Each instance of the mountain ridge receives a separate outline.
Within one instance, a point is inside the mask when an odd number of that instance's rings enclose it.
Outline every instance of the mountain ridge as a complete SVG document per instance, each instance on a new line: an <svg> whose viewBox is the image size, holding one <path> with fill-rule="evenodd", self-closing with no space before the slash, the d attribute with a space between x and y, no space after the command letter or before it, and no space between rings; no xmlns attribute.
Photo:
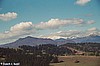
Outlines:
<svg viewBox="0 0 100 66"><path fill-rule="evenodd" d="M20 38L14 42L9 43L1 45L0 46L1 47L6 47L17 48L18 46L25 45L30 45L31 46L43 44L54 44L59 45L69 43L82 43L89 42L96 43L100 43L100 36L95 35L97 36L92 35L94 36L90 35L92 36L83 37L71 39L67 39L61 38L55 40L46 38L39 38L28 36L24 38Z"/></svg>

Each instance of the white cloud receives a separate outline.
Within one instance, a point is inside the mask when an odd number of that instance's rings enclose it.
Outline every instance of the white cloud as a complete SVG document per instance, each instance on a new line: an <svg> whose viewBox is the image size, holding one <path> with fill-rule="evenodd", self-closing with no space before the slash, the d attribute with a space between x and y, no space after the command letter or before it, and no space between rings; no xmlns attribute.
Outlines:
<svg viewBox="0 0 100 66"><path fill-rule="evenodd" d="M5 31L4 33L0 33L0 39L1 41L8 40L14 40L19 38L20 37L21 37L29 35L33 34L37 31L34 29L33 30L32 22L22 22L20 23L15 25L11 27L9 31Z"/></svg>
<svg viewBox="0 0 100 66"><path fill-rule="evenodd" d="M94 24L96 22L94 20L90 20L86 23L89 24Z"/></svg>
<svg viewBox="0 0 100 66"><path fill-rule="evenodd" d="M14 35L15 36L20 35L18 36L29 35L36 32L36 30L35 30L33 25L32 22L22 22L20 23L15 25L11 27L9 32L7 33L10 33ZM12 35L12 37L13 37L13 36Z"/></svg>
<svg viewBox="0 0 100 66"><path fill-rule="evenodd" d="M35 28L40 30L47 29L57 29L61 27L65 27L71 25L75 25L80 26L85 25L94 24L96 22L93 20L86 21L80 18L74 18L72 19L61 19L63 20L59 19L52 19L46 22L42 22L38 24L35 25Z"/></svg>
<svg viewBox="0 0 100 66"><path fill-rule="evenodd" d="M7 12L9 13L1 14L0 15L0 20L7 21L17 18L17 13L13 12Z"/></svg>
<svg viewBox="0 0 100 66"><path fill-rule="evenodd" d="M59 31L55 33L50 34L45 36L41 36L41 37L54 39L63 38L72 38L79 37L79 35L81 32L82 31L74 30L69 30L67 31Z"/></svg>
<svg viewBox="0 0 100 66"><path fill-rule="evenodd" d="M70 25L80 25L84 23L84 20L82 19L76 18L72 18L74 19L67 19L63 20L57 19L52 19L47 22L41 22L41 23L36 25L36 28L39 29L54 29L65 26Z"/></svg>
<svg viewBox="0 0 100 66"><path fill-rule="evenodd" d="M17 24L13 26L12 26L10 30L12 31L16 31L29 29L32 28L32 22L22 22L18 24Z"/></svg>
<svg viewBox="0 0 100 66"><path fill-rule="evenodd" d="M12 33L16 35L16 34L19 35L28 35L32 33L35 33L36 31L34 28L33 24L31 23L33 22L22 22L20 23L15 25L11 27L9 33Z"/></svg>
<svg viewBox="0 0 100 66"><path fill-rule="evenodd" d="M88 29L88 31L96 31L98 29L95 27Z"/></svg>
<svg viewBox="0 0 100 66"><path fill-rule="evenodd" d="M46 38L56 39L61 38L70 38L83 37L91 35L100 35L100 31L95 27L88 29L84 31L80 30L74 30L62 31L58 31L58 32L47 35L43 36L43 35L39 37Z"/></svg>
<svg viewBox="0 0 100 66"><path fill-rule="evenodd" d="M90 2L92 0L77 0L76 3L76 4L80 5L84 5Z"/></svg>
<svg viewBox="0 0 100 66"><path fill-rule="evenodd" d="M88 35L100 35L100 30L95 27L91 28L87 30Z"/></svg>

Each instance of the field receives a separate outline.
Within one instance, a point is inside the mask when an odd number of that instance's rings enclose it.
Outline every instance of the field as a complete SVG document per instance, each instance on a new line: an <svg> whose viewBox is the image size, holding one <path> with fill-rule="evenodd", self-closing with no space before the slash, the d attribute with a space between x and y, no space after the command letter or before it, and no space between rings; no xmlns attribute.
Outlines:
<svg viewBox="0 0 100 66"><path fill-rule="evenodd" d="M63 60L65 62L57 63L52 63L49 65L54 66L100 66L100 55L99 57L93 56L61 56L60 55L59 60ZM75 63L75 60L78 60L79 62L80 63Z"/></svg>

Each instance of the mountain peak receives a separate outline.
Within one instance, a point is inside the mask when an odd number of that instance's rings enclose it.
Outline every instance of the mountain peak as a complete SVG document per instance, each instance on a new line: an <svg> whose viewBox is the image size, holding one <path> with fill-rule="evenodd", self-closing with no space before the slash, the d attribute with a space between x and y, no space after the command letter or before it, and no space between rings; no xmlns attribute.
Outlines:
<svg viewBox="0 0 100 66"><path fill-rule="evenodd" d="M83 37L71 39L67 39L61 38L55 40L43 38L39 38L28 36L24 38L21 38L17 40L14 42L2 45L0 45L0 47L17 47L23 45L30 45L31 46L43 44L58 44L59 45L69 43L82 43L91 42L95 43L93 42L100 43L100 36L98 35L91 35L89 36Z"/></svg>
<svg viewBox="0 0 100 66"><path fill-rule="evenodd" d="M28 37L24 37L27 38L34 38L31 36L26 36Z"/></svg>

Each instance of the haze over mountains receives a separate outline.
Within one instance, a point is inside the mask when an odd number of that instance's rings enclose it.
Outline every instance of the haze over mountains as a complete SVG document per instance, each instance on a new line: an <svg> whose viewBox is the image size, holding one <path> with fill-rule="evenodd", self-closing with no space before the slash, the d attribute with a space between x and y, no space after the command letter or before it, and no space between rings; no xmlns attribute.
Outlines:
<svg viewBox="0 0 100 66"><path fill-rule="evenodd" d="M54 40L45 38L39 38L28 36L24 38L20 38L14 42L6 44L0 45L0 47L4 47L17 48L19 46L24 45L28 45L32 46L42 44L54 44L59 45L69 43L83 43L87 42L100 43L100 36L94 35L89 35L91 36L77 38L72 39L70 38L71 39L66 39L62 38Z"/></svg>

